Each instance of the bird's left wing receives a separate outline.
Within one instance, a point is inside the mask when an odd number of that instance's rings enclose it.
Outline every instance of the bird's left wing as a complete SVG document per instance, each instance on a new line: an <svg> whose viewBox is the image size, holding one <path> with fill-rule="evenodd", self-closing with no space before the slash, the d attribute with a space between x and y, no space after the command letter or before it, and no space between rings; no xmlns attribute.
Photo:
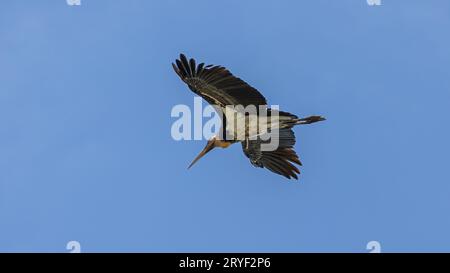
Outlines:
<svg viewBox="0 0 450 273"><path fill-rule="evenodd" d="M228 105L241 105L245 107L249 105L254 105L257 107L260 105L267 105L266 99L264 97L261 93L242 80L236 77L228 70L221 66L213 66L211 65L205 66L203 62L197 65L194 59L189 60L182 54L180 54L180 59L176 59L176 64L172 63L173 68L177 74L189 87L192 91L203 98L212 105L217 105L223 109Z"/></svg>
<svg viewBox="0 0 450 273"><path fill-rule="evenodd" d="M298 179L297 174L301 174L299 170L294 164L302 165L293 147L295 143L295 135L291 128L284 128L279 130L278 139L278 148L273 151L264 151L261 149L261 145L269 141L264 141L259 138L255 140L247 140L242 142L242 148L244 153L250 160L253 165L257 167L266 168L273 172L284 176L289 179L293 178Z"/></svg>

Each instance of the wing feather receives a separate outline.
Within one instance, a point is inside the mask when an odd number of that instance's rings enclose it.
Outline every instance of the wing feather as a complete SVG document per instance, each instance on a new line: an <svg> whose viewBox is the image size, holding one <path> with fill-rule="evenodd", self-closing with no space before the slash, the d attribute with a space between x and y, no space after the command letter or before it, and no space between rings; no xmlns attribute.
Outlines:
<svg viewBox="0 0 450 273"><path fill-rule="evenodd" d="M205 66L204 63L200 63L197 67L194 59L188 60L184 54L180 54L180 58L171 64L176 73L189 87L192 91L205 99L209 104L216 104L222 108L228 105L242 105L245 107L249 105L267 105L266 99L264 97L261 93L239 78L235 77L231 72L224 67L209 65Z"/></svg>
<svg viewBox="0 0 450 273"><path fill-rule="evenodd" d="M291 178L298 179L297 174L300 174L300 170L293 164L302 165L293 147L295 144L295 135L291 128L284 128L279 130L278 138L279 144L277 149L273 151L261 151L261 145L267 142L260 139L244 141L242 143L243 152L250 160L253 165L257 167L266 168L271 171L291 179Z"/></svg>

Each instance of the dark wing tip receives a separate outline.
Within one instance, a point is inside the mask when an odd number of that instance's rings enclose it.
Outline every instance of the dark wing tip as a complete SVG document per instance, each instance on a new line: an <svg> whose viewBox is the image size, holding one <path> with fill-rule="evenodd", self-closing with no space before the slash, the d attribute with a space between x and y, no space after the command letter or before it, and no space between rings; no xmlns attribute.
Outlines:
<svg viewBox="0 0 450 273"><path fill-rule="evenodd" d="M261 159L262 164L271 171L281 175L289 179L293 179L298 180L298 174L300 174L300 171L295 164L301 165L300 161L297 155L293 149L289 148L282 148L275 151L269 152L263 152L263 155Z"/></svg>
<svg viewBox="0 0 450 273"><path fill-rule="evenodd" d="M173 63L172 62L172 66L177 75L182 78L182 74L181 76L180 71L178 67Z"/></svg>
<svg viewBox="0 0 450 273"><path fill-rule="evenodd" d="M189 61L189 65L193 76L197 75L196 74L196 63L194 59L192 57Z"/></svg>
<svg viewBox="0 0 450 273"><path fill-rule="evenodd" d="M192 77L196 76L196 63L194 59L192 58L188 60L188 58L182 53L180 53L179 60L176 60L177 65L181 72L185 77Z"/></svg>

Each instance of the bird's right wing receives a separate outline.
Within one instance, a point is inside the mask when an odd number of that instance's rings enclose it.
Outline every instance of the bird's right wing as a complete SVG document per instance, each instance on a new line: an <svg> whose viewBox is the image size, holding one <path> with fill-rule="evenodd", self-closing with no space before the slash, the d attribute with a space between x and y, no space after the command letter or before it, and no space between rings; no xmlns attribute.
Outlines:
<svg viewBox="0 0 450 273"><path fill-rule="evenodd" d="M261 149L261 145L269 141L264 141L259 138L255 140L248 140L241 142L244 154L248 157L253 165L257 167L266 168L273 172L284 176L289 179L293 178L298 179L297 174L301 174L299 170L294 164L302 165L293 147L295 143L295 135L291 128L284 128L279 130L278 143L278 148L273 151L264 151Z"/></svg>
<svg viewBox="0 0 450 273"><path fill-rule="evenodd" d="M249 105L254 105L257 107L260 105L267 105L266 100L262 94L242 80L234 76L230 71L223 67L210 65L206 66L202 63L197 66L195 60L193 59L188 60L183 54L180 54L180 59L176 59L176 64L172 63L173 68L177 74L189 87L192 91L203 98L212 105L217 105L223 109L228 105L241 105L245 107Z"/></svg>

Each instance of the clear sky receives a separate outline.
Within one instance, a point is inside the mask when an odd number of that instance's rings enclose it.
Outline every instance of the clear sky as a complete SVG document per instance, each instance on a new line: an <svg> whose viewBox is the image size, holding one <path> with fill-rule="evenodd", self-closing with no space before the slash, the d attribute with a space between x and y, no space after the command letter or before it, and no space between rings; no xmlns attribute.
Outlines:
<svg viewBox="0 0 450 273"><path fill-rule="evenodd" d="M83 252L114 251L171 252L182 251L213 252L367 252L366 243L379 240L383 252L450 251L450 177L448 164L450 151L450 1L382 0L382 6L368 6L365 0L247 1L173 0L158 1L130 0L81 0L81 6L68 6L65 0L15 1L2 1L0 12L0 251L66 252L66 242L73 240L79 241ZM326 122L296 128L296 149L304 163L299 181L290 181L266 170L254 168L243 154L240 145L212 152L187 171L187 165L205 145L205 141L174 141L170 135L172 107L177 104L194 105L193 95L174 73L170 64L182 52L203 62L223 65L261 91L271 104L279 104L281 109L302 116L317 114L327 117Z"/></svg>

